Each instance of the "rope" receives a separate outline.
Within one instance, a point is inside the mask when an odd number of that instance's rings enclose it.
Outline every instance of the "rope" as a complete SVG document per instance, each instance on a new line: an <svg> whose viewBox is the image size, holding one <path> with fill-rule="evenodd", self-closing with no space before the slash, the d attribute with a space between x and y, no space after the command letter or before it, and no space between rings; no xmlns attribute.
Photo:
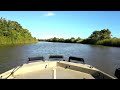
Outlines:
<svg viewBox="0 0 120 90"><path fill-rule="evenodd" d="M13 70L5 79L7 79L16 72L19 68L23 66L23 64L19 67L17 67L14 69Z"/></svg>

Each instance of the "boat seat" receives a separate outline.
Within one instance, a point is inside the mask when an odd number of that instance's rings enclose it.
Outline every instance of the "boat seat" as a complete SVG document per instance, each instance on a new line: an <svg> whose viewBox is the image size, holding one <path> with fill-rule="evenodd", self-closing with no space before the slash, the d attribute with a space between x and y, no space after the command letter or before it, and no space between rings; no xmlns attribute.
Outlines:
<svg viewBox="0 0 120 90"><path fill-rule="evenodd" d="M81 62L85 63L84 60L84 58L82 58L70 56L68 61L70 62L72 60L79 61L83 61Z"/></svg>
<svg viewBox="0 0 120 90"><path fill-rule="evenodd" d="M51 55L50 54L49 59L56 60L60 60L64 58L62 55Z"/></svg>
<svg viewBox="0 0 120 90"><path fill-rule="evenodd" d="M31 57L27 58L30 60L27 61L35 61L40 60L44 61L44 57L42 56L38 57Z"/></svg>

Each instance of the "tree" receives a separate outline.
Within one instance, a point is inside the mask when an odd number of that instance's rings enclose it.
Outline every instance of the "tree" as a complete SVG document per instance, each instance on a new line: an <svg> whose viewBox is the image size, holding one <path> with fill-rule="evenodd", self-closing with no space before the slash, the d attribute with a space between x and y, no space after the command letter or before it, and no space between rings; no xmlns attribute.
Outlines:
<svg viewBox="0 0 120 90"><path fill-rule="evenodd" d="M57 38L55 36L53 39L53 42L56 42L57 40Z"/></svg>
<svg viewBox="0 0 120 90"><path fill-rule="evenodd" d="M60 42L64 42L64 39L63 38L59 38L58 42L59 41Z"/></svg>
<svg viewBox="0 0 120 90"><path fill-rule="evenodd" d="M75 42L75 38L73 37L71 37L70 40L71 43Z"/></svg>
<svg viewBox="0 0 120 90"><path fill-rule="evenodd" d="M111 38L111 31L108 29L104 29L100 31L100 36L101 34L100 39L100 40L109 39Z"/></svg>
<svg viewBox="0 0 120 90"><path fill-rule="evenodd" d="M80 43L82 39L79 37L75 40L75 42Z"/></svg>
<svg viewBox="0 0 120 90"><path fill-rule="evenodd" d="M6 19L1 17L0 20L0 37L1 41L0 39L0 44L11 44L22 43L26 43L35 42L38 40L36 38L32 37L31 33L26 29L22 28L22 27L19 23L15 21L7 20Z"/></svg>
<svg viewBox="0 0 120 90"><path fill-rule="evenodd" d="M104 29L100 31L94 31L89 38L92 39L99 41L99 40L110 39L111 37L111 31L110 33L109 29Z"/></svg>
<svg viewBox="0 0 120 90"><path fill-rule="evenodd" d="M92 39L94 39L99 40L100 38L100 31L94 31L89 38Z"/></svg>

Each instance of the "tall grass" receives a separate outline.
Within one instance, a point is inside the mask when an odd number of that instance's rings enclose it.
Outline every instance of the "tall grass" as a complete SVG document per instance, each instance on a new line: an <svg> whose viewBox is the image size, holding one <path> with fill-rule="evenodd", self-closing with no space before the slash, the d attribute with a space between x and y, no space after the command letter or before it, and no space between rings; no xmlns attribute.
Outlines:
<svg viewBox="0 0 120 90"><path fill-rule="evenodd" d="M0 36L0 46L4 45L8 45L21 44L33 43L38 42L37 39L33 38L22 38L14 40L15 39L4 37L6 36Z"/></svg>
<svg viewBox="0 0 120 90"><path fill-rule="evenodd" d="M120 47L120 39L118 38L111 38L113 39L108 39L102 40L97 42L96 44L100 45L111 46Z"/></svg>

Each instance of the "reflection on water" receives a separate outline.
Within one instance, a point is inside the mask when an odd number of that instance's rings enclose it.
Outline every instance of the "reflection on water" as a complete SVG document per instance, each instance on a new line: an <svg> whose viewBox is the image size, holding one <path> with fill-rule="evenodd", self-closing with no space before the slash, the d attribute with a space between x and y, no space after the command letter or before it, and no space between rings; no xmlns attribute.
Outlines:
<svg viewBox="0 0 120 90"><path fill-rule="evenodd" d="M89 64L90 64L103 71L113 76L114 74L115 69L120 67L120 57L119 52L120 54L120 48L114 47L99 46L91 45L80 44L66 43L60 43L42 42L38 42L40 43L30 44L22 45L10 46L0 47L0 73L1 73L14 67L23 63L26 63L28 59L28 57L39 56L44 56L46 60L47 58L48 60L48 56L51 55L56 54L63 55L65 59L68 59L69 56L73 56L82 57L84 58L86 63Z"/></svg>

